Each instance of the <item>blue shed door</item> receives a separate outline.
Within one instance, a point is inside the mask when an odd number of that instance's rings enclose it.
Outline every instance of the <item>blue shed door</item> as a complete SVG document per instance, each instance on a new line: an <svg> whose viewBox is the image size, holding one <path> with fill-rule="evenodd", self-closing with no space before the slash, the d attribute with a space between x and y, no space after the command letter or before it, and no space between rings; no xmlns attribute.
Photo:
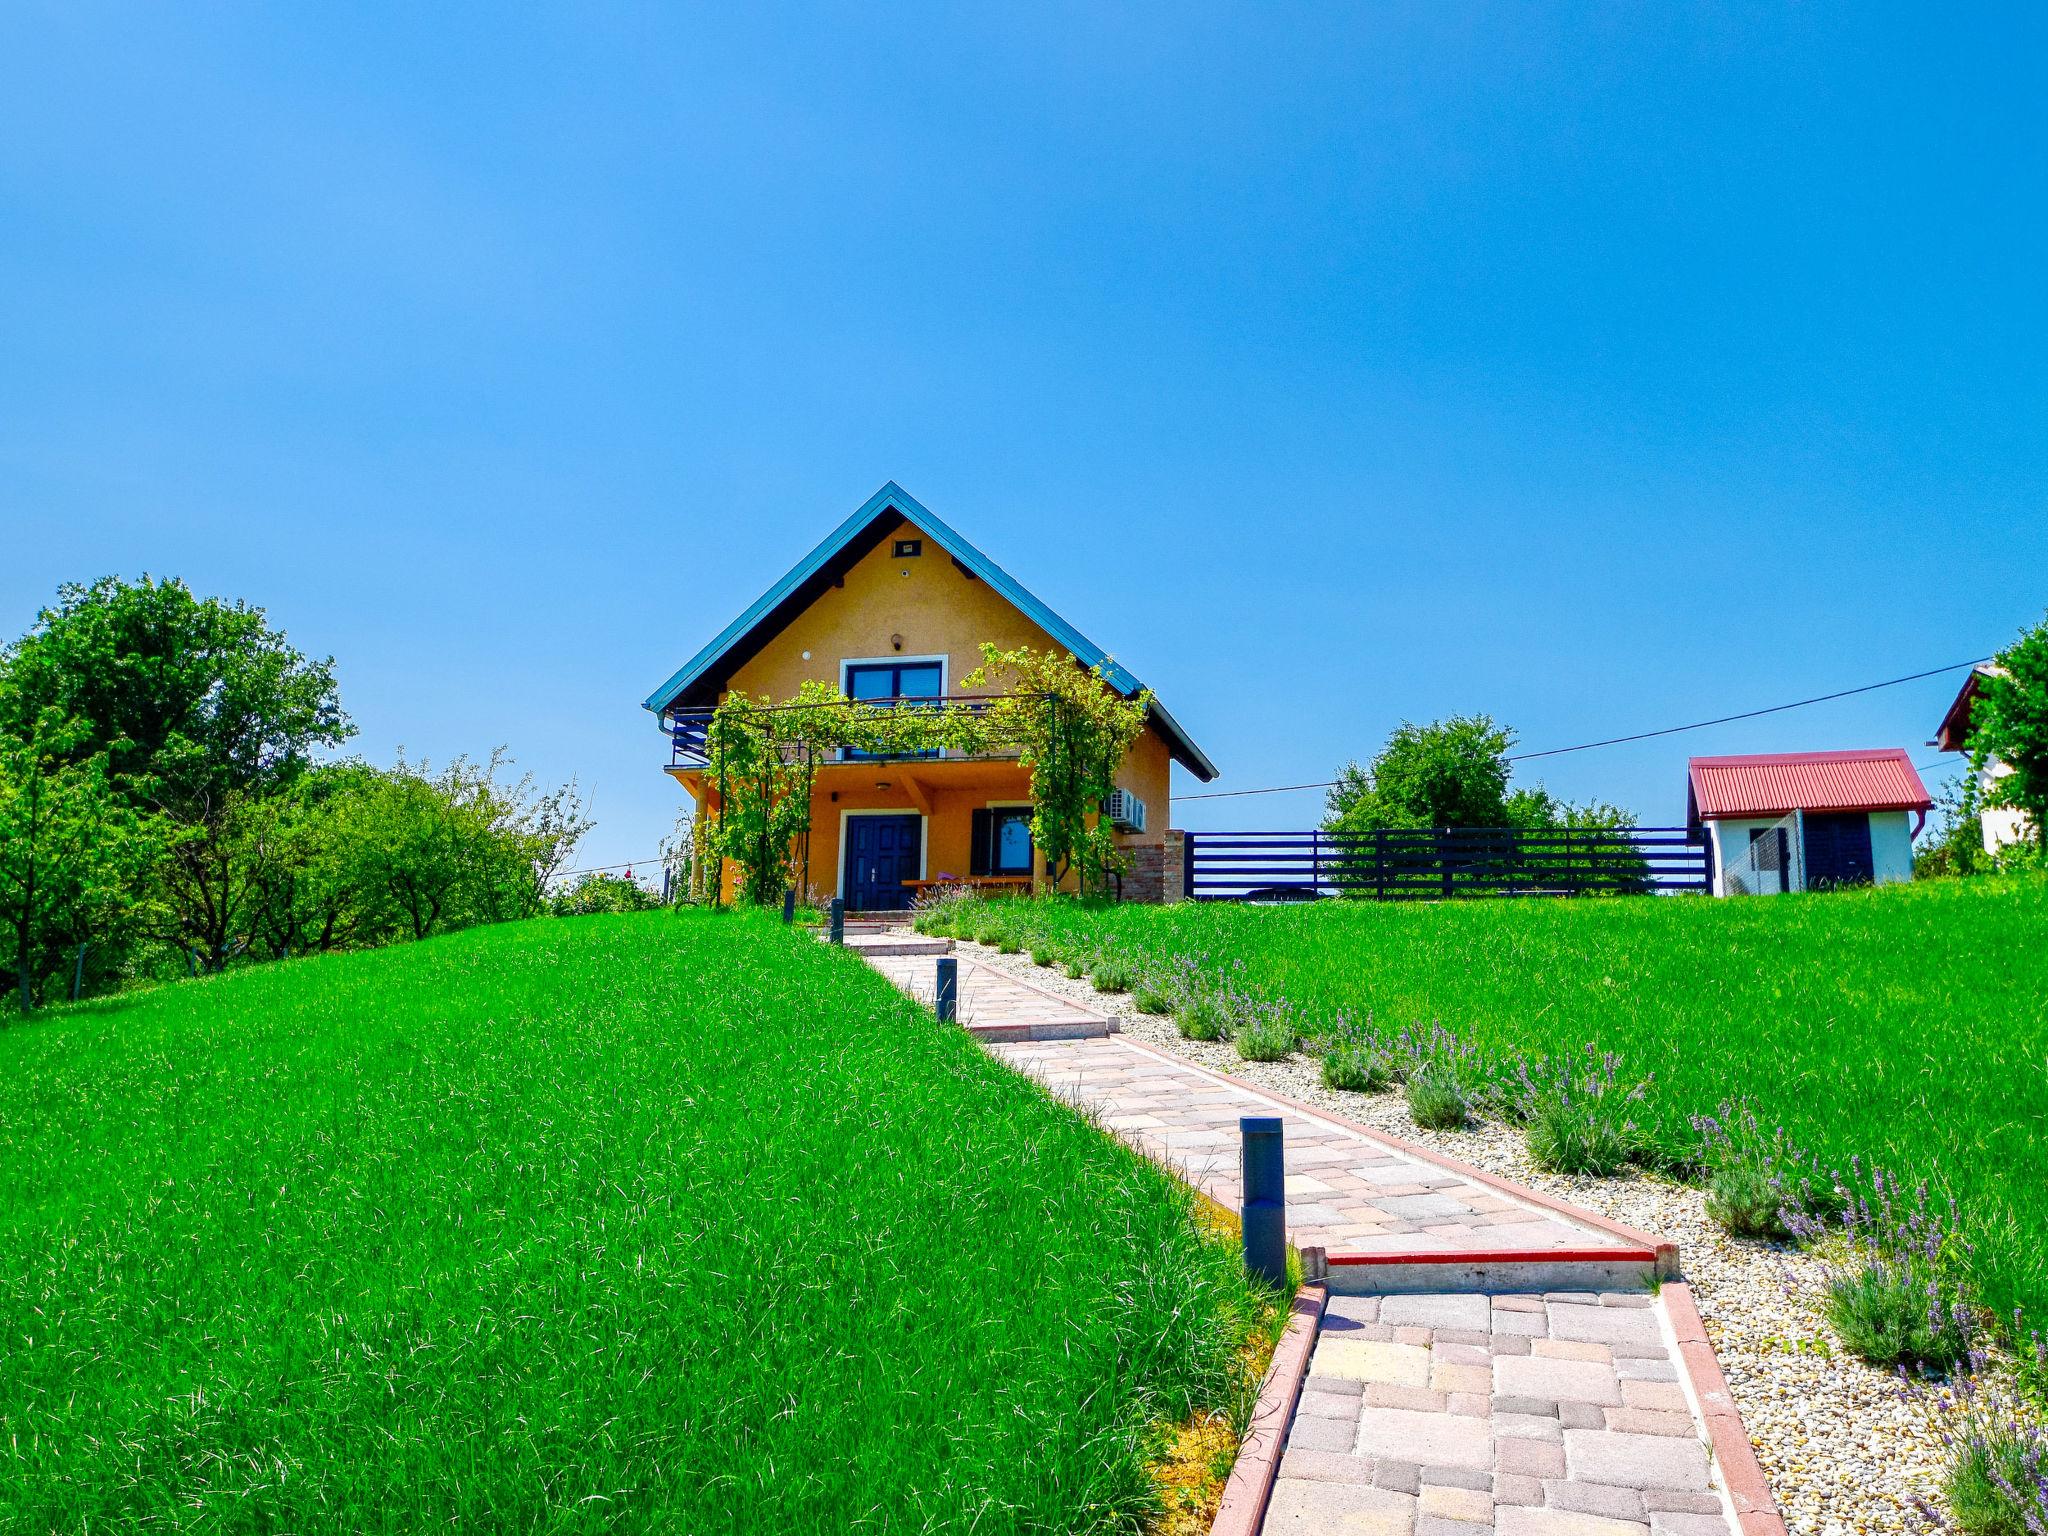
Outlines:
<svg viewBox="0 0 2048 1536"><path fill-rule="evenodd" d="M844 858L846 908L853 911L901 911L911 904L912 893L901 882L919 878L923 818L913 813L897 815L857 815L846 818L847 842Z"/></svg>
<svg viewBox="0 0 2048 1536"><path fill-rule="evenodd" d="M1874 862L1868 813L1809 813L1803 817L1807 884L1810 890L1874 882Z"/></svg>

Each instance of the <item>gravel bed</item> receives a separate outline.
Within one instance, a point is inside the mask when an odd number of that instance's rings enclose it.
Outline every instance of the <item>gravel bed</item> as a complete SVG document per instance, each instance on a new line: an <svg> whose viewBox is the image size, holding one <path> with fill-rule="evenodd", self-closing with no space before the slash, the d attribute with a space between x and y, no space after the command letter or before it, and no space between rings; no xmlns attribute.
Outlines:
<svg viewBox="0 0 2048 1536"><path fill-rule="evenodd" d="M1102 994L1056 970L961 939L958 952L1110 1015L1124 1033L1206 1067L1350 1118L1679 1244L1682 1267L1765 1472L1793 1536L1929 1530L1915 1497L1939 1509L1943 1453L1932 1425L1889 1376L1842 1352L1816 1310L1819 1263L1798 1251L1728 1237L1706 1214L1701 1190L1636 1172L1616 1178L1564 1176L1542 1171L1529 1160L1519 1129L1492 1121L1463 1132L1435 1132L1415 1126L1399 1093L1363 1094L1325 1088L1312 1056L1265 1064L1243 1060L1229 1042L1203 1043L1181 1039L1170 1019L1138 1013L1129 994Z"/></svg>

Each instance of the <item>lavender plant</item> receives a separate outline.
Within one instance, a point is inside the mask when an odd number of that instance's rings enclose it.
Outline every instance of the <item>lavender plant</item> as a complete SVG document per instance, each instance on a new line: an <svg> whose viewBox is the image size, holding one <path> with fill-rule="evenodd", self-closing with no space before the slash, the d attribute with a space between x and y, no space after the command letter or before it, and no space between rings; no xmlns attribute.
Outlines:
<svg viewBox="0 0 2048 1536"><path fill-rule="evenodd" d="M1286 1001L1251 998L1239 995L1232 1036L1238 1053L1244 1059L1256 1061L1275 1061L1285 1059L1295 1048L1299 1040L1299 1031L1292 1009Z"/></svg>
<svg viewBox="0 0 2048 1536"><path fill-rule="evenodd" d="M1907 1190L1880 1168L1865 1169L1852 1160L1851 1183L1857 1190L1841 1212L1840 1229L1848 1257L1826 1267L1823 1310L1846 1346L1864 1360L1879 1365L1944 1370L1965 1360L1971 1347L1971 1315L1950 1277L1968 1252L1952 1201L1945 1213L1935 1207L1924 1184ZM1824 1218L1794 1213L1789 1222L1795 1236L1810 1240L1824 1236L1829 1225Z"/></svg>
<svg viewBox="0 0 2048 1536"><path fill-rule="evenodd" d="M1228 999L1218 991L1203 989L1184 995L1175 1014L1177 1031L1185 1038L1198 1041L1215 1041L1225 1038L1230 1032L1232 1016Z"/></svg>
<svg viewBox="0 0 2048 1536"><path fill-rule="evenodd" d="M2048 1536L2048 1432L2038 1408L1991 1371L1984 1351L1973 1347L1967 1358L1969 1370L1941 1388L1909 1382L1906 1390L1929 1411L1936 1431L1950 1458L1944 1484L1950 1523L1930 1509L1923 1511L1933 1525L1945 1529L1951 1522L1968 1536ZM2036 1334L2030 1338L2032 1360L2018 1362L2036 1378L2048 1375L2048 1345Z"/></svg>
<svg viewBox="0 0 2048 1536"><path fill-rule="evenodd" d="M1765 1134L1751 1107L1723 1101L1714 1116L1692 1116L1691 1123L1700 1140L1699 1155L1707 1170L1709 1216L1733 1235L1778 1240L1792 1237L1794 1220L1822 1220L1841 1212L1844 1200L1833 1175L1810 1153L1791 1144L1781 1126Z"/></svg>
<svg viewBox="0 0 2048 1536"><path fill-rule="evenodd" d="M1620 1057L1587 1044L1582 1071L1568 1060L1553 1064L1545 1058L1519 1067L1518 1115L1525 1123L1529 1152L1540 1168L1569 1174L1610 1175L1626 1164L1637 1132L1631 1109L1643 1099L1648 1082L1624 1085L1619 1078Z"/></svg>
<svg viewBox="0 0 2048 1536"><path fill-rule="evenodd" d="M1370 1028L1370 1021L1362 1028L1353 1024L1346 1015L1339 1014L1327 1033L1321 1059L1321 1077L1325 1086L1349 1091L1375 1093L1384 1091L1398 1074L1398 1064L1392 1052Z"/></svg>

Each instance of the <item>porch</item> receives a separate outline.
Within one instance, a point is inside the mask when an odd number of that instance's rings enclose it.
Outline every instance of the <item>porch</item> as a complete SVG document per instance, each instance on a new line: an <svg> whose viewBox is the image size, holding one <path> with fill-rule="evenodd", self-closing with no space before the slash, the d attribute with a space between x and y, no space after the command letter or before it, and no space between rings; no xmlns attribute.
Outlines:
<svg viewBox="0 0 2048 1536"><path fill-rule="evenodd" d="M910 906L919 890L956 881L988 882L1030 892L1044 879L1030 839L1031 773L1014 758L920 758L821 762L815 772L808 832L794 850L798 887L806 900L840 896L850 912L898 912ZM672 766L670 771L703 810L718 808L717 784L699 767ZM734 870L725 870L726 894L733 894Z"/></svg>

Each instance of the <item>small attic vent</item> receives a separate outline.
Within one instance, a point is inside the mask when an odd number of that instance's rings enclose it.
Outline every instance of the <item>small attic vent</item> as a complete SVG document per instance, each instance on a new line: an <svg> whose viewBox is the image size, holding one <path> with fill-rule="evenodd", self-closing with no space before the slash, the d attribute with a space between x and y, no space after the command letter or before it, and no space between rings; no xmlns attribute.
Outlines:
<svg viewBox="0 0 2048 1536"><path fill-rule="evenodd" d="M922 550L922 539L899 539L894 542L894 558L909 558L921 556Z"/></svg>

